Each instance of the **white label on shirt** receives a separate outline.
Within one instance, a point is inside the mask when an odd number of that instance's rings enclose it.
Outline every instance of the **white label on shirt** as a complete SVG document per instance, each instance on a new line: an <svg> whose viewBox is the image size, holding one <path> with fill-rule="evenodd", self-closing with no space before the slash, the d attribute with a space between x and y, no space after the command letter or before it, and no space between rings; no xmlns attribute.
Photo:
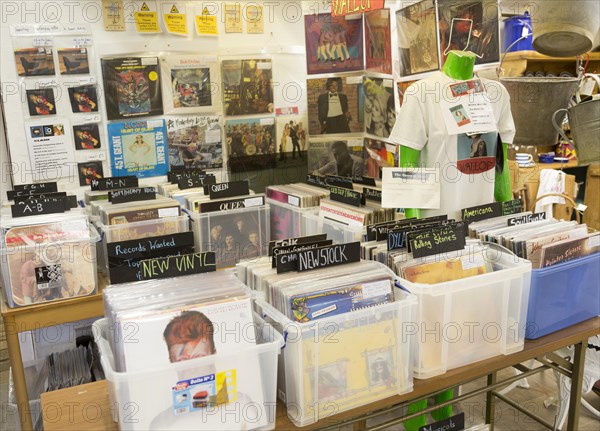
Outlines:
<svg viewBox="0 0 600 431"><path fill-rule="evenodd" d="M438 168L383 168L382 185L382 202L381 206L384 208L407 208L436 209L440 209L440 194L441 188L440 173Z"/></svg>
<svg viewBox="0 0 600 431"><path fill-rule="evenodd" d="M467 270L484 266L484 260L482 255L478 254L473 256L471 255L466 255L461 257L461 262L462 268L463 270Z"/></svg>
<svg viewBox="0 0 600 431"><path fill-rule="evenodd" d="M463 133L483 133L497 131L497 126L489 99L483 85L479 79L476 79L468 81L455 83L444 89L449 91L443 91L443 96L440 100L440 104L445 124L449 135L455 135Z"/></svg>

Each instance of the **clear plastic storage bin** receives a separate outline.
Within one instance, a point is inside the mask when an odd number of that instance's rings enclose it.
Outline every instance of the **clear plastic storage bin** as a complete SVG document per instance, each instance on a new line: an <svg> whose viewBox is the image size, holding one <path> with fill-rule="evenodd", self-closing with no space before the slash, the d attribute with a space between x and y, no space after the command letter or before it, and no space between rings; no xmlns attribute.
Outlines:
<svg viewBox="0 0 600 431"><path fill-rule="evenodd" d="M277 240L305 236L304 214L314 212L314 207L303 208L280 202L266 197L266 201L270 208L270 240Z"/></svg>
<svg viewBox="0 0 600 431"><path fill-rule="evenodd" d="M425 379L440 375L449 370L502 354L506 355L523 350L527 307L529 298L531 275L531 263L517 257L506 249L498 250L495 246L487 250L487 258L492 264L495 271L484 274L438 284L427 284L413 283L401 278L401 285L419 298L415 322L404 329L415 334L414 371L414 378Z"/></svg>
<svg viewBox="0 0 600 431"><path fill-rule="evenodd" d="M196 247L196 252L216 252L217 268L233 267L241 260L255 259L267 254L270 237L269 226L269 205L258 205L238 209L204 213L190 212Z"/></svg>
<svg viewBox="0 0 600 431"><path fill-rule="evenodd" d="M97 275L97 266L96 243L101 239L94 226L89 225L89 237L83 239L70 239L62 241L52 241L35 243L0 249L0 271L2 278L3 290L9 307L12 308L90 295L96 293L98 284Z"/></svg>
<svg viewBox="0 0 600 431"><path fill-rule="evenodd" d="M186 232L190 231L189 218L186 214L181 216L167 217L156 219L123 224L107 225L97 222L95 224L103 239L98 244L98 266L104 274L108 274L108 270L109 264L107 256L107 244L109 243L133 240Z"/></svg>
<svg viewBox="0 0 600 431"><path fill-rule="evenodd" d="M525 339L535 339L594 317L600 315L600 252L595 254L546 268L533 270L531 280L531 291L529 301Z"/></svg>
<svg viewBox="0 0 600 431"><path fill-rule="evenodd" d="M411 348L412 337L403 331L403 326L412 320L413 308L417 298L400 291L397 295L398 301L301 324L292 321L270 305L260 300L256 301L258 307L269 322L284 335L286 341L281 362L278 383L279 398L286 403L288 416L295 425L302 427L336 414L392 396L412 391L413 387Z"/></svg>
<svg viewBox="0 0 600 431"><path fill-rule="evenodd" d="M326 234L328 239L332 240L334 244L341 244L359 241L363 241L366 231L366 227L350 226L344 225L340 223L323 218L314 212L303 213L305 230L304 235L309 236L323 233Z"/></svg>
<svg viewBox="0 0 600 431"><path fill-rule="evenodd" d="M107 340L109 328L107 319L98 320L93 326L93 332L101 354L101 362L108 384L114 420L119 423L120 430L147 430L151 429L172 430L269 430L274 429L276 416L276 393L277 357L284 342L282 337L271 326L255 315L255 326L257 334L257 345L235 353L214 355L170 364L167 368L136 372L116 372L113 354ZM187 381L191 387L198 384L198 380L208 381L226 378L228 388L235 387L235 391L228 392L228 396L234 399L226 404L216 405L197 404L196 394L190 393L203 388L197 387L188 394L179 390L183 381Z"/></svg>

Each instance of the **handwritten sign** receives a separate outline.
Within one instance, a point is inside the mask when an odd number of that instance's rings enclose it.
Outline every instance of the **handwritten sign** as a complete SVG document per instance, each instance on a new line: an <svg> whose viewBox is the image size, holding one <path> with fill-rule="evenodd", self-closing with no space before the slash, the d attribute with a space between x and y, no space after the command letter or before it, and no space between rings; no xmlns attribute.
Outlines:
<svg viewBox="0 0 600 431"><path fill-rule="evenodd" d="M273 249L276 247L285 246L289 246L301 244L305 244L313 242L322 241L327 239L327 234L318 234L316 235L307 236L301 237L289 238L277 240L273 240L269 242L268 255L271 256L273 255Z"/></svg>
<svg viewBox="0 0 600 431"><path fill-rule="evenodd" d="M350 189L334 186L330 186L330 199L334 201L340 202L357 207L360 207L365 202L364 197L361 193Z"/></svg>
<svg viewBox="0 0 600 431"><path fill-rule="evenodd" d="M137 176L124 176L122 177L110 177L99 179L93 179L91 182L91 191L104 191L127 188L138 187L139 185Z"/></svg>
<svg viewBox="0 0 600 431"><path fill-rule="evenodd" d="M421 231L412 232L408 233L408 240L414 258L419 258L437 254L459 250L462 250L465 246L464 223L452 223L447 225L433 228Z"/></svg>
<svg viewBox="0 0 600 431"><path fill-rule="evenodd" d="M546 212L542 213L538 213L526 215L519 217L510 218L507 222L507 226L513 226L540 221L542 220L546 220Z"/></svg>
<svg viewBox="0 0 600 431"><path fill-rule="evenodd" d="M208 189L208 193L205 192L205 194L209 194L210 199L215 199L247 195L249 194L249 185L248 181L237 181L233 182L221 183L205 186L205 190Z"/></svg>
<svg viewBox="0 0 600 431"><path fill-rule="evenodd" d="M143 260L140 262L141 276L142 280L158 279L216 271L216 254L213 252L195 253L172 257L160 258Z"/></svg>
<svg viewBox="0 0 600 431"><path fill-rule="evenodd" d="M287 246L274 247L272 251L273 252L272 261L272 268L278 268L278 273L288 272L297 270L297 252L313 249L326 246L333 245L333 240L324 240L322 241L311 242L304 244L298 244ZM294 254L294 256L289 255L286 259L282 257L280 262L278 262L279 255Z"/></svg>
<svg viewBox="0 0 600 431"><path fill-rule="evenodd" d="M152 200L156 199L156 189L153 187L145 187L141 188L132 188L110 191L108 196L108 200L114 204L124 203L137 201Z"/></svg>

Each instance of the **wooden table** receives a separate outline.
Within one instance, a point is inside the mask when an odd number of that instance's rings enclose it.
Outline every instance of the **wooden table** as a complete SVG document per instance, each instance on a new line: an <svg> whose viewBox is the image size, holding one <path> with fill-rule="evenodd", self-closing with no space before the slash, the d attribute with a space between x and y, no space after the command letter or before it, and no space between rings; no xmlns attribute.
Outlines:
<svg viewBox="0 0 600 431"><path fill-rule="evenodd" d="M86 319L104 316L104 311L101 290L107 281L103 278L99 278L101 287L96 294L72 299L26 306L17 308L9 308L4 301L0 299L0 310L3 317L10 363L22 430L31 430L32 428L28 396L18 335L19 333Z"/></svg>
<svg viewBox="0 0 600 431"><path fill-rule="evenodd" d="M343 424L354 424L354 429L365 429L367 419L395 410L409 402L415 401L482 377L488 376L487 386L461 395L447 403L452 404L464 399L483 393L487 393L487 401L486 414L488 423L492 423L494 410L494 396L502 396L496 393L495 389L546 369L555 367L571 374L573 378L568 419L568 430L578 430L578 421L585 350L588 338L600 333L600 316L541 338L537 340L526 341L523 351L504 356L498 356L466 366L451 370L442 375L426 380L415 380L413 391L407 394L391 397L359 408L322 418L317 423L301 428L296 427L289 419L284 405L278 401L275 430L299 430L334 429ZM70 399L68 395L74 392L76 388L60 391L51 399L62 409L85 396L85 402L75 405L86 405L93 402L105 407L108 391L108 384L104 381L95 384L93 393L86 391L84 395L77 391L76 398ZM554 352L570 345L575 345L575 354L572 367L555 357ZM496 373L501 370L514 365L525 373L496 382ZM530 371L518 364L535 358L543 361L544 365ZM369 429L380 430L403 421L406 416ZM105 418L101 420L95 416L91 426L97 423L107 423ZM110 408L103 408L102 413L110 418ZM49 412L45 405L46 394L43 399L42 412ZM74 412L72 417L82 417L82 413ZM77 422L80 429L89 429L81 423ZM444 404L439 404L434 407L438 408ZM203 429L199 423L198 429Z"/></svg>

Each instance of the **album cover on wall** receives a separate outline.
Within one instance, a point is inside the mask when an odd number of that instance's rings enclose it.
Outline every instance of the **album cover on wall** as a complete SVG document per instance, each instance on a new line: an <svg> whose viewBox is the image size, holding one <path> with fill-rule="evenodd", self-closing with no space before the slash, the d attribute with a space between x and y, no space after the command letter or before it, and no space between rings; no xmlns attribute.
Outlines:
<svg viewBox="0 0 600 431"><path fill-rule="evenodd" d="M309 128L309 135L363 133L364 129L364 118L362 82L362 76L347 76L345 77L307 79L307 93Z"/></svg>
<svg viewBox="0 0 600 431"><path fill-rule="evenodd" d="M435 0L424 0L415 4L406 7L396 12L400 69L400 76L406 76L435 70L439 69L436 18Z"/></svg>
<svg viewBox="0 0 600 431"><path fill-rule="evenodd" d="M108 128L108 135L110 146L112 176L136 176L140 178L166 175L168 171L168 153L164 120L133 120L123 122L109 123Z"/></svg>
<svg viewBox="0 0 600 431"><path fill-rule="evenodd" d="M371 11L364 14L365 20L365 45L366 69L370 71L378 72L392 75L391 37L390 22L390 9L381 9L379 10Z"/></svg>
<svg viewBox="0 0 600 431"><path fill-rule="evenodd" d="M364 176L377 179L381 179L381 168L388 167L397 167L399 160L399 145L365 137L364 144L364 157L365 165Z"/></svg>
<svg viewBox="0 0 600 431"><path fill-rule="evenodd" d="M31 116L55 115L57 112L54 92L53 88L45 88L41 89L26 90L27 99L29 112Z"/></svg>
<svg viewBox="0 0 600 431"><path fill-rule="evenodd" d="M232 172L242 172L249 169L260 169L274 166L276 155L276 144L275 125L274 118L268 117L269 118L227 120L225 124L225 134L228 151L228 160L229 166Z"/></svg>
<svg viewBox="0 0 600 431"><path fill-rule="evenodd" d="M357 14L346 16L334 17L329 13L321 13L323 14L305 15L305 29L307 74L322 74L326 73L356 71L364 69L363 54L363 21L362 14Z"/></svg>
<svg viewBox="0 0 600 431"><path fill-rule="evenodd" d="M98 99L96 85L85 85L81 86L68 88L69 97L72 111L74 113L81 113L98 112Z"/></svg>
<svg viewBox="0 0 600 431"><path fill-rule="evenodd" d="M361 139L329 141L319 141L311 140L307 156L308 160L308 173L321 176L332 175L346 177L360 177L364 175L364 155L363 140Z"/></svg>
<svg viewBox="0 0 600 431"><path fill-rule="evenodd" d="M80 186L89 186L93 180L104 178L103 167L101 161L94 161L90 162L78 163L78 169Z"/></svg>
<svg viewBox="0 0 600 431"><path fill-rule="evenodd" d="M163 68L163 89L165 96L165 113L199 113L220 110L218 71L218 64L213 60L204 56L192 55L169 55L162 60Z"/></svg>
<svg viewBox="0 0 600 431"><path fill-rule="evenodd" d="M27 76L40 76L55 75L55 69L52 48L37 47L35 48L31 48L15 49L14 52L17 71L18 76L26 77Z"/></svg>
<svg viewBox="0 0 600 431"><path fill-rule="evenodd" d="M157 57L127 57L123 58L102 59L102 68L107 115L109 120L123 119L148 116L162 115L163 113L159 66Z"/></svg>
<svg viewBox="0 0 600 431"><path fill-rule="evenodd" d="M401 107L404 101L405 94L408 88L409 87L416 82L418 81L415 80L411 80L407 81L397 82L397 89L399 98L399 102L400 106Z"/></svg>
<svg viewBox="0 0 600 431"><path fill-rule="evenodd" d="M84 46L79 48L58 48L57 50L59 62L59 70L61 75L76 74L86 74L90 72L89 68L88 51Z"/></svg>
<svg viewBox="0 0 600 431"><path fill-rule="evenodd" d="M306 117L297 115L298 116L278 116L276 119L276 131L277 135L276 148L279 160L284 160L288 158L294 158L298 157L303 158L308 145L307 132L305 128L308 122Z"/></svg>
<svg viewBox="0 0 600 431"><path fill-rule="evenodd" d="M73 134L75 145L76 150L84 150L97 149L101 147L101 143L98 124L96 122L91 124L87 124L77 125L73 126Z"/></svg>
<svg viewBox="0 0 600 431"><path fill-rule="evenodd" d="M244 59L242 60L226 60L222 61L222 84L223 102L225 115L231 116L255 114L270 113L274 112L273 101L272 64L271 59Z"/></svg>
<svg viewBox="0 0 600 431"><path fill-rule="evenodd" d="M220 116L173 116L166 117L169 160L169 167L184 166L188 168L208 169L221 168L223 164L222 132L219 122Z"/></svg>
<svg viewBox="0 0 600 431"><path fill-rule="evenodd" d="M380 137L385 138L389 137L396 120L396 114L394 90L394 83L393 79L364 77L363 81L364 103L364 123L366 133Z"/></svg>
<svg viewBox="0 0 600 431"><path fill-rule="evenodd" d="M443 65L448 50L466 50L477 54L476 64L483 64L499 61L500 52L499 47L499 26L498 5L496 0L459 1L455 0L438 0L440 51Z"/></svg>

